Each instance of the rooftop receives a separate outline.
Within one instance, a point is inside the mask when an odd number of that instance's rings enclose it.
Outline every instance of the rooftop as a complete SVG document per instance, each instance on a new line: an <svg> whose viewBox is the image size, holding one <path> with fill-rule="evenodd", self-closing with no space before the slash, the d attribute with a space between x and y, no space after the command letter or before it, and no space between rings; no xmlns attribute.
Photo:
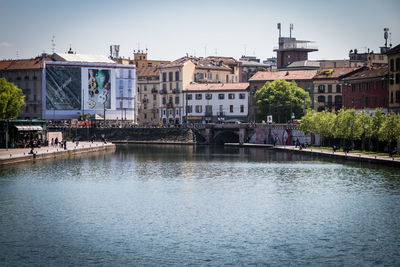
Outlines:
<svg viewBox="0 0 400 267"><path fill-rule="evenodd" d="M53 61L53 59L49 57L38 57L30 59L9 60L4 61L0 61L0 70L15 70L34 69L39 69L43 68L44 64L42 63L45 61Z"/></svg>
<svg viewBox="0 0 400 267"><path fill-rule="evenodd" d="M317 70L285 70L283 71L260 71L258 72L249 79L249 81L271 81L280 79L281 80L311 80L317 74Z"/></svg>
<svg viewBox="0 0 400 267"><path fill-rule="evenodd" d="M184 65L185 63L190 61L194 64L196 69L209 69L220 70L231 71L231 67L230 69L224 62L225 61L227 62L232 60L228 60L228 58L216 57L199 58L190 56L185 56L162 66L162 68L180 67ZM220 60L216 62L215 58L220 58Z"/></svg>
<svg viewBox="0 0 400 267"><path fill-rule="evenodd" d="M344 80L356 80L363 79L380 78L385 77L385 76L388 72L388 66L384 66L386 67L376 68L372 68L360 71L353 74L343 79Z"/></svg>
<svg viewBox="0 0 400 267"><path fill-rule="evenodd" d="M159 68L153 67L142 67L137 69L137 76L140 77L158 76L160 75L160 71Z"/></svg>
<svg viewBox="0 0 400 267"><path fill-rule="evenodd" d="M249 86L249 83L202 83L200 84L196 83L192 83L188 85L184 91L242 91L246 90Z"/></svg>
<svg viewBox="0 0 400 267"><path fill-rule="evenodd" d="M58 53L54 53L52 57L57 61L77 62L98 63L107 63L111 64L116 62L103 55L78 54Z"/></svg>
<svg viewBox="0 0 400 267"><path fill-rule="evenodd" d="M361 68L332 68L330 69L323 69L319 71L318 71L317 75L315 75L314 79L336 79L348 74Z"/></svg>

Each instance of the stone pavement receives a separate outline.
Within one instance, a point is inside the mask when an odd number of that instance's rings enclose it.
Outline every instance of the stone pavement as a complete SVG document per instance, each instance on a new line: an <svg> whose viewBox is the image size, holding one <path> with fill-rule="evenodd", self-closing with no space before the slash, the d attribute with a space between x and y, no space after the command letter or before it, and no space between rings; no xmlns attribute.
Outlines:
<svg viewBox="0 0 400 267"><path fill-rule="evenodd" d="M351 152L347 153L340 151L335 152L330 150L312 148L300 149L299 147L291 146L275 146L274 149L281 150L297 152L308 154L315 154L324 156L354 160L371 162L380 163L385 163L400 166L400 157L393 157L377 155L373 154L357 153Z"/></svg>
<svg viewBox="0 0 400 267"><path fill-rule="evenodd" d="M105 149L109 147L116 147L112 143L94 142L95 143L87 142L79 142L79 144L73 143L71 141L67 143L67 149L65 150L59 146L43 146L40 148L34 148L35 157L29 153L31 149L29 148L4 149L0 149L0 165L8 164L14 162L29 161L33 158L48 158L54 155L63 154L71 152L74 154L77 153L96 151Z"/></svg>

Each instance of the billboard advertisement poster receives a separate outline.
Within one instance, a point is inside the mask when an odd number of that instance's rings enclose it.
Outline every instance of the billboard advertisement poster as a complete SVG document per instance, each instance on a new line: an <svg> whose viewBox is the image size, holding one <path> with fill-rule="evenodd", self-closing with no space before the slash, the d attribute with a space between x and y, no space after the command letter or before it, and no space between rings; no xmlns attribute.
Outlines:
<svg viewBox="0 0 400 267"><path fill-rule="evenodd" d="M87 71L88 75L87 76L87 84L85 96L87 96L85 103L85 109L92 110L96 110L111 109L111 104L112 92L111 88L112 84L111 71L110 69L93 69L89 68Z"/></svg>
<svg viewBox="0 0 400 267"><path fill-rule="evenodd" d="M55 66L47 65L46 68L46 110L80 110L82 102L81 99L81 67L63 66Z"/></svg>

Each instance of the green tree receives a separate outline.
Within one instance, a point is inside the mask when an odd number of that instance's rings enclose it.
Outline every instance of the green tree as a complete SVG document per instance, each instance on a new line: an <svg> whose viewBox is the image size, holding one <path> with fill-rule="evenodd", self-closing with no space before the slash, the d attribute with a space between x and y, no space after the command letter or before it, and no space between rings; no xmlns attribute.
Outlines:
<svg viewBox="0 0 400 267"><path fill-rule="evenodd" d="M365 150L365 139L369 139L371 138L373 134L372 125L372 116L363 111L362 112L358 112L356 115L356 125L358 125L360 127L362 143L362 150Z"/></svg>
<svg viewBox="0 0 400 267"><path fill-rule="evenodd" d="M382 126L379 131L379 139L382 141L388 142L388 147L390 153L391 150L391 144L395 142L400 140L400 115L394 114L395 113L391 113L386 115L386 119L383 123Z"/></svg>
<svg viewBox="0 0 400 267"><path fill-rule="evenodd" d="M317 112L315 117L317 129L316 130L321 137L321 142L323 146L325 143L325 139L334 137L334 130L336 118L336 114L331 112L325 111L321 111L323 112Z"/></svg>
<svg viewBox="0 0 400 267"><path fill-rule="evenodd" d="M317 129L317 113L315 110L309 109L305 112L307 113L301 118L299 129L300 127L300 130L307 134L311 133L314 134L318 134Z"/></svg>
<svg viewBox="0 0 400 267"><path fill-rule="evenodd" d="M21 112L21 108L26 105L24 101L24 96L21 89L20 89L12 83L8 82L4 78L0 78L0 119L12 119L17 118Z"/></svg>
<svg viewBox="0 0 400 267"><path fill-rule="evenodd" d="M346 110L342 109L338 112L334 127L334 137L339 138L350 141L358 140L360 139L362 134L362 130L360 126L360 121L356 121L356 111L353 109ZM353 147L353 142L352 145Z"/></svg>
<svg viewBox="0 0 400 267"><path fill-rule="evenodd" d="M273 115L274 121L282 123L291 120L291 112L295 114L295 118L301 118L304 114L306 109L311 107L311 100L309 94L303 89L297 86L297 85L294 81L290 82L282 80L276 80L272 82L268 82L260 89L255 94L255 103L258 109L258 115L257 113L258 120L265 120L267 115L269 114Z"/></svg>

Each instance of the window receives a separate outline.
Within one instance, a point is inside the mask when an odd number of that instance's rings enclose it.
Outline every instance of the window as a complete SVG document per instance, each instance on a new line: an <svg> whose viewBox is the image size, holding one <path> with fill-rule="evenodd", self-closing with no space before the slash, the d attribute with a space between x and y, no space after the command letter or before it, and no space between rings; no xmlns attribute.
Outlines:
<svg viewBox="0 0 400 267"><path fill-rule="evenodd" d="M358 90L361 91L362 91L362 84L360 84L362 83L358 84Z"/></svg>
<svg viewBox="0 0 400 267"><path fill-rule="evenodd" d="M169 72L169 81L173 81L173 72Z"/></svg>
<svg viewBox="0 0 400 267"><path fill-rule="evenodd" d="M377 103L377 96L375 96L374 99L374 104L376 107Z"/></svg>
<svg viewBox="0 0 400 267"><path fill-rule="evenodd" d="M332 85L328 85L328 93L332 93Z"/></svg>
<svg viewBox="0 0 400 267"><path fill-rule="evenodd" d="M239 95L239 99L245 99L245 93L240 93Z"/></svg>
<svg viewBox="0 0 400 267"><path fill-rule="evenodd" d="M188 94L187 96L187 100L192 100L192 94Z"/></svg>
<svg viewBox="0 0 400 267"><path fill-rule="evenodd" d="M390 101L390 103L393 103L394 97L393 96L393 92L391 92Z"/></svg>
<svg viewBox="0 0 400 267"><path fill-rule="evenodd" d="M374 88L372 89L376 90L377 88L377 81L374 81L373 86Z"/></svg>
<svg viewBox="0 0 400 267"><path fill-rule="evenodd" d="M197 100L201 100L202 98L202 94L195 94L195 99Z"/></svg>
<svg viewBox="0 0 400 267"><path fill-rule="evenodd" d="M216 74L216 79L218 82L219 78L219 74Z"/></svg>
<svg viewBox="0 0 400 267"><path fill-rule="evenodd" d="M231 106L230 104L230 113L233 113L233 109L234 109L232 104Z"/></svg>
<svg viewBox="0 0 400 267"><path fill-rule="evenodd" d="M385 81L381 81L381 89L385 89Z"/></svg>
<svg viewBox="0 0 400 267"><path fill-rule="evenodd" d="M147 113L144 113L144 119L147 119Z"/></svg>
<svg viewBox="0 0 400 267"><path fill-rule="evenodd" d="M202 106L200 105L196 105L195 108L196 113L201 113L202 111Z"/></svg>
<svg viewBox="0 0 400 267"><path fill-rule="evenodd" d="M355 90L355 85L353 84L351 84L351 91L354 92Z"/></svg>
<svg viewBox="0 0 400 267"><path fill-rule="evenodd" d="M254 86L254 92L256 92L258 88L258 86Z"/></svg>
<svg viewBox="0 0 400 267"><path fill-rule="evenodd" d="M207 100L211 100L212 98L212 94L208 93L205 95L205 96Z"/></svg>
<svg viewBox="0 0 400 267"><path fill-rule="evenodd" d="M325 85L319 85L318 88L318 93L325 93Z"/></svg>
<svg viewBox="0 0 400 267"><path fill-rule="evenodd" d="M147 105L145 103L143 106L143 109L147 109Z"/></svg>
<svg viewBox="0 0 400 267"><path fill-rule="evenodd" d="M219 100L223 100L224 98L224 94L218 94L218 98Z"/></svg>
<svg viewBox="0 0 400 267"><path fill-rule="evenodd" d="M153 99L155 102L157 95L156 94L153 94Z"/></svg>
<svg viewBox="0 0 400 267"><path fill-rule="evenodd" d="M206 116L212 116L212 105L207 105L205 106Z"/></svg>
<svg viewBox="0 0 400 267"><path fill-rule="evenodd" d="M368 106L369 104L369 97L365 97L365 106Z"/></svg>
<svg viewBox="0 0 400 267"><path fill-rule="evenodd" d="M162 81L165 82L166 82L166 73L163 73L162 76Z"/></svg>
<svg viewBox="0 0 400 267"><path fill-rule="evenodd" d="M309 91L309 84L307 82L305 85L305 90L306 92Z"/></svg>
<svg viewBox="0 0 400 267"><path fill-rule="evenodd" d="M164 82L163 84L163 91L166 91L167 90L167 86Z"/></svg>
<svg viewBox="0 0 400 267"><path fill-rule="evenodd" d="M365 88L367 92L370 88L370 85L368 81L365 85L366 85Z"/></svg>
<svg viewBox="0 0 400 267"><path fill-rule="evenodd" d="M147 91L147 85L144 85L144 91Z"/></svg>
<svg viewBox="0 0 400 267"><path fill-rule="evenodd" d="M179 81L179 75L180 77L179 72L180 71L176 71L175 74L175 81Z"/></svg>
<svg viewBox="0 0 400 267"><path fill-rule="evenodd" d="M164 104L165 106L166 102L166 97L163 97L162 100L162 104Z"/></svg>
<svg viewBox="0 0 400 267"><path fill-rule="evenodd" d="M398 73L396 73L396 74L395 78L396 76L395 80L396 84L399 84L400 80L400 74Z"/></svg>
<svg viewBox="0 0 400 267"><path fill-rule="evenodd" d="M394 59L391 59L390 62L390 71L393 72L394 70Z"/></svg>
<svg viewBox="0 0 400 267"><path fill-rule="evenodd" d="M325 96L318 96L318 102L323 103L325 103Z"/></svg>
<svg viewBox="0 0 400 267"><path fill-rule="evenodd" d="M400 90L397 90L396 93L396 103L400 103Z"/></svg>
<svg viewBox="0 0 400 267"><path fill-rule="evenodd" d="M240 105L240 113L244 113L244 105Z"/></svg>
<svg viewBox="0 0 400 267"><path fill-rule="evenodd" d="M176 90L179 90L179 82L176 82Z"/></svg>
<svg viewBox="0 0 400 267"><path fill-rule="evenodd" d="M175 104L179 104L179 96L176 96L175 99Z"/></svg>
<svg viewBox="0 0 400 267"><path fill-rule="evenodd" d="M235 99L235 94L231 93L229 94L228 95L228 99Z"/></svg>
<svg viewBox="0 0 400 267"><path fill-rule="evenodd" d="M173 89L173 85L174 84L170 83L170 88L171 92Z"/></svg>
<svg viewBox="0 0 400 267"><path fill-rule="evenodd" d="M128 80L128 88L132 88L132 80Z"/></svg>
<svg viewBox="0 0 400 267"><path fill-rule="evenodd" d="M400 57L397 57L396 60L396 71L400 71Z"/></svg>
<svg viewBox="0 0 400 267"><path fill-rule="evenodd" d="M342 85L338 84L336 86L336 91L337 93L341 93L341 86Z"/></svg>
<svg viewBox="0 0 400 267"><path fill-rule="evenodd" d="M212 80L210 79L212 79L212 74L210 72L208 75L208 79Z"/></svg>
<svg viewBox="0 0 400 267"><path fill-rule="evenodd" d="M328 98L328 105L332 105L332 95L329 95Z"/></svg>
<svg viewBox="0 0 400 267"><path fill-rule="evenodd" d="M186 107L186 112L188 113L192 113L192 106L190 105Z"/></svg>

